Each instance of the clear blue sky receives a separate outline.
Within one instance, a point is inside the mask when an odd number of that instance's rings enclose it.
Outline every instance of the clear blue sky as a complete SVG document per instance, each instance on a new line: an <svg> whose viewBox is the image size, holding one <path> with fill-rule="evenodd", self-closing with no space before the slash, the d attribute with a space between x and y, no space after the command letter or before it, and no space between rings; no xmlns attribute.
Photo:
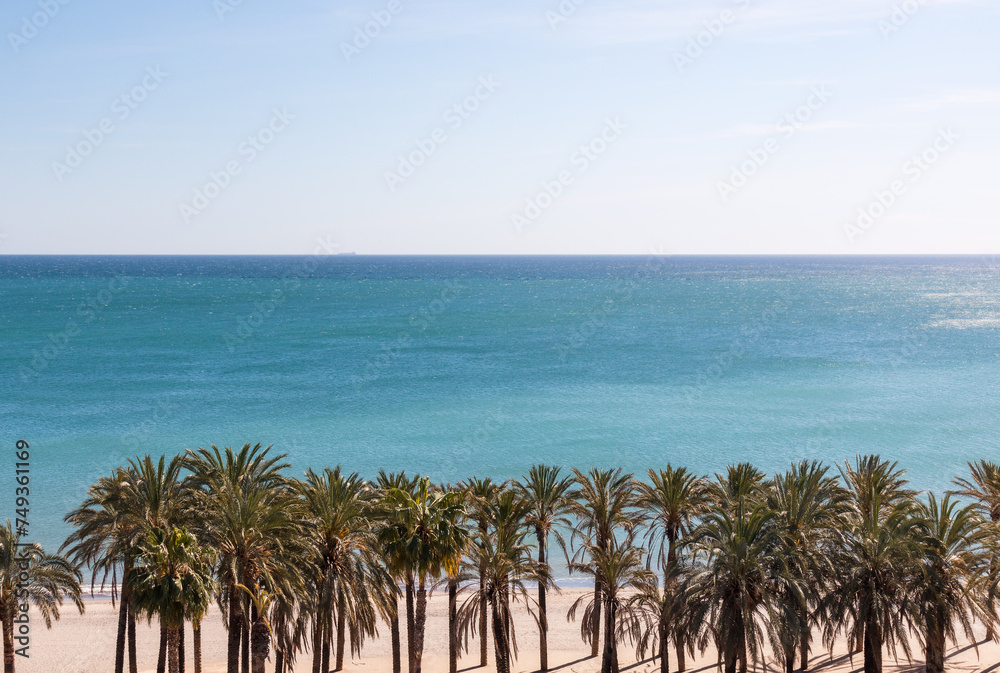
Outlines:
<svg viewBox="0 0 1000 673"><path fill-rule="evenodd" d="M60 0L7 0L0 11L0 253L312 253L319 237L360 253L993 253L1000 251L1000 114L1000 4L992 0L672 0L576 0L514 0L372 0L343 2L184 0L166 3ZM367 45L356 36L374 16L386 24ZM412 176L399 174L400 157L415 152ZM195 198L213 174L226 188L208 187L211 198ZM805 121L797 126L778 121L797 114Z"/></svg>

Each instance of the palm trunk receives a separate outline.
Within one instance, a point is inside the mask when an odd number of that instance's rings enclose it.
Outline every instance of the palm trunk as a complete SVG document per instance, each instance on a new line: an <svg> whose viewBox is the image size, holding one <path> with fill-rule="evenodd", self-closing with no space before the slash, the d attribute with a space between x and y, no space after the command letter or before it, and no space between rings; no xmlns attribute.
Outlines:
<svg viewBox="0 0 1000 673"><path fill-rule="evenodd" d="M547 643L547 633L548 629L546 601L546 584L544 579L538 582L539 631L539 649L540 671L548 671ZM546 567L546 548L547 536L545 532L540 526L536 526L536 535L538 546L538 561L541 566Z"/></svg>
<svg viewBox="0 0 1000 673"><path fill-rule="evenodd" d="M320 673L321 666L322 646L322 624L320 615L316 615L315 619L312 648L313 652L312 673Z"/></svg>
<svg viewBox="0 0 1000 673"><path fill-rule="evenodd" d="M991 555L989 572L988 577L990 577L991 581L997 577L998 566L999 568L997 553L994 551ZM985 638L989 641L996 641L996 633L995 633L992 619L986 623L986 631ZM990 516L991 522L996 526L1000 521L1000 513L996 512L995 506L991 508Z"/></svg>
<svg viewBox="0 0 1000 673"><path fill-rule="evenodd" d="M398 596L394 597L395 607L390 620L390 631L392 654L392 673L401 673L401 654L400 631L400 625L398 607Z"/></svg>
<svg viewBox="0 0 1000 673"><path fill-rule="evenodd" d="M115 673L124 673L124 666L129 607L127 602L124 597L124 587L120 599L116 647L115 664ZM5 671L9 672L5 662Z"/></svg>
<svg viewBox="0 0 1000 673"><path fill-rule="evenodd" d="M270 652L270 637L266 622L265 615L259 614L255 605L252 610L253 622L251 630L251 673L265 673L265 664Z"/></svg>
<svg viewBox="0 0 1000 673"><path fill-rule="evenodd" d="M666 534L668 542L667 563L664 569L664 593L666 598L667 593L673 591L676 580L668 580L677 564L677 558L676 545L679 532L672 527L668 527ZM668 624L666 630L661 637L661 642L670 640L668 634L672 633L677 654L678 668L679 673L684 673L686 666L684 647L684 639L679 630L672 630ZM667 650L666 643L662 648L665 657ZM668 673L669 669L669 662L663 672Z"/></svg>
<svg viewBox="0 0 1000 673"><path fill-rule="evenodd" d="M185 673L185 660L186 656L185 647L185 639L184 624L182 623L178 630L179 634L178 643L178 649L179 673Z"/></svg>
<svg viewBox="0 0 1000 673"><path fill-rule="evenodd" d="M800 654L800 670L804 673L808 670L810 649L810 640L811 638L810 631L807 627L803 632L803 634L799 644Z"/></svg>
<svg viewBox="0 0 1000 673"><path fill-rule="evenodd" d="M794 643L784 645L784 660L786 673L794 673L795 645Z"/></svg>
<svg viewBox="0 0 1000 673"><path fill-rule="evenodd" d="M427 597L425 583L425 579L421 576L416 593L416 605L414 623L414 660L415 666L414 673L421 673L421 667L424 638L424 632L426 620Z"/></svg>
<svg viewBox="0 0 1000 673"><path fill-rule="evenodd" d="M346 633L346 596L342 590L338 587L337 626L336 672L343 670L345 649Z"/></svg>
<svg viewBox="0 0 1000 673"><path fill-rule="evenodd" d="M408 669L409 673L416 673L415 642L415 625L414 602L414 581L411 573L407 576L406 587L407 632L408 658Z"/></svg>
<svg viewBox="0 0 1000 673"><path fill-rule="evenodd" d="M330 639L332 626L332 615L328 614L324 615L323 627L322 650L322 655L321 659L322 663L322 673L329 673L330 669L330 661L331 643Z"/></svg>
<svg viewBox="0 0 1000 673"><path fill-rule="evenodd" d="M245 602L242 615L243 617L241 631L241 669L242 673L250 673L250 646L251 624L248 614L249 612L248 606Z"/></svg>
<svg viewBox="0 0 1000 673"><path fill-rule="evenodd" d="M508 635L505 631L505 621L500 613L499 604L499 598L495 598L491 602L493 636L495 653L495 663L497 673L510 673L510 664Z"/></svg>
<svg viewBox="0 0 1000 673"><path fill-rule="evenodd" d="M4 606L0 613L2 616L2 621L4 656L4 669L5 673L14 673L15 669L14 657L13 626L14 613L17 608L15 602L11 600L10 605Z"/></svg>
<svg viewBox="0 0 1000 673"><path fill-rule="evenodd" d="M603 601L602 594L602 583L599 572L595 578L594 593L594 602L595 608L592 615L591 634L591 657L597 656L599 649L600 633L602 628L601 615L601 609Z"/></svg>
<svg viewBox="0 0 1000 673"><path fill-rule="evenodd" d="M882 673L881 638L877 626L873 624L869 621L865 626L864 637L864 673Z"/></svg>
<svg viewBox="0 0 1000 673"><path fill-rule="evenodd" d="M127 624L127 641L129 668L129 673L137 673L137 651L136 628L136 621L134 611L130 606L128 611ZM131 591L128 591L126 596L126 592L123 592L123 600L126 600L131 606Z"/></svg>
<svg viewBox="0 0 1000 673"><path fill-rule="evenodd" d="M734 652L728 652L724 658L724 673L736 673L737 667L737 658Z"/></svg>
<svg viewBox="0 0 1000 673"><path fill-rule="evenodd" d="M457 673L458 653L457 612L457 581L449 577L448 586L448 632L449 654L449 673Z"/></svg>
<svg viewBox="0 0 1000 673"><path fill-rule="evenodd" d="M193 622L193 646L194 668L194 673L202 673L202 651L201 628L201 621L197 619Z"/></svg>
<svg viewBox="0 0 1000 673"><path fill-rule="evenodd" d="M168 669L169 673L179 673L179 629L176 627L166 627L166 641Z"/></svg>
<svg viewBox="0 0 1000 673"><path fill-rule="evenodd" d="M606 607L604 622L604 644L602 660L601 673L619 673L619 668L617 652L617 644L614 630L616 615L614 605L609 603Z"/></svg>
<svg viewBox="0 0 1000 673"><path fill-rule="evenodd" d="M727 673L735 673L737 669L742 673L746 673L747 668L746 651L746 637L745 633L739 624L735 624L735 635L730 637L726 645L725 660L726 669Z"/></svg>
<svg viewBox="0 0 1000 673"><path fill-rule="evenodd" d="M276 651L275 662L275 673L284 673L285 666L284 664L285 660L283 648Z"/></svg>
<svg viewBox="0 0 1000 673"><path fill-rule="evenodd" d="M512 661L510 641L512 631L510 602L509 587L509 583L505 576L501 589L501 596L503 608L504 627L504 631L508 644L506 648L508 655L508 667Z"/></svg>
<svg viewBox="0 0 1000 673"><path fill-rule="evenodd" d="M926 639L926 660L925 667L926 673L944 673L945 639L945 633L944 624L933 620L928 620Z"/></svg>
<svg viewBox="0 0 1000 673"><path fill-rule="evenodd" d="M488 625L488 602L485 596L485 564L480 564L479 571L479 586L480 604L479 623L480 645L480 666L484 667L488 665L488 639L487 635ZM485 523L481 523L479 527L481 535L486 536L487 532Z"/></svg>
<svg viewBox="0 0 1000 673"><path fill-rule="evenodd" d="M669 625L665 617L666 615L665 610L661 610L661 616L658 627L659 631L659 636L658 640L660 664L660 673L670 673L669 652L669 642L670 638Z"/></svg>
<svg viewBox="0 0 1000 673"><path fill-rule="evenodd" d="M242 608L237 589L234 585L229 587L229 609L228 620L229 622L227 650L227 673L239 673L239 662L242 624Z"/></svg>
<svg viewBox="0 0 1000 673"><path fill-rule="evenodd" d="M161 621L160 626L160 635L158 656L157 669L157 673L165 673L167 664L168 634L165 624Z"/></svg>

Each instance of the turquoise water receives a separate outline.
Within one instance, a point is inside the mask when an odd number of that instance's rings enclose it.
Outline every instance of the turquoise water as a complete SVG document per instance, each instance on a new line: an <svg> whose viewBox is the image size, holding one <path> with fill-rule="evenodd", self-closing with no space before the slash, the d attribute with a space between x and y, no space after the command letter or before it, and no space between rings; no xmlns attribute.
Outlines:
<svg viewBox="0 0 1000 673"><path fill-rule="evenodd" d="M54 548L67 534L61 516L81 501L88 484L135 453L173 453L191 447L262 442L288 454L295 470L338 464L371 476L380 468L405 469L451 482L473 474L512 478L539 460L566 466L619 465L636 472L673 462L706 473L746 459L771 472L801 457L841 460L872 451L902 461L916 487L943 490L968 458L997 457L1000 436L1000 276L992 258L399 258L338 256L322 258L78 258L0 257L0 402L5 469L12 475L14 441L24 438L32 444L32 537ZM0 518L13 515L13 476L0 481Z"/></svg>

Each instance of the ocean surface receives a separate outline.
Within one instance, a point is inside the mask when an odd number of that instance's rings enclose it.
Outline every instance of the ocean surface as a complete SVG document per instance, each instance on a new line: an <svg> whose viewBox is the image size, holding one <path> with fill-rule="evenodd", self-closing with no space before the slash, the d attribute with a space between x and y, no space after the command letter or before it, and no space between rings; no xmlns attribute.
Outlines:
<svg viewBox="0 0 1000 673"><path fill-rule="evenodd" d="M971 458L1000 458L1000 269L987 257L69 257L0 257L0 445L6 477L0 478L0 519L14 516L14 445L19 438L31 443L30 537L54 549L69 532L61 517L83 500L88 485L131 456L260 442L288 455L294 473L335 464L371 477L380 469L416 471L443 482L471 476L516 477L537 461L569 467L620 466L637 474L672 463L708 474L745 459L772 473L803 457L840 462L871 451L901 462L916 488L943 491Z"/></svg>

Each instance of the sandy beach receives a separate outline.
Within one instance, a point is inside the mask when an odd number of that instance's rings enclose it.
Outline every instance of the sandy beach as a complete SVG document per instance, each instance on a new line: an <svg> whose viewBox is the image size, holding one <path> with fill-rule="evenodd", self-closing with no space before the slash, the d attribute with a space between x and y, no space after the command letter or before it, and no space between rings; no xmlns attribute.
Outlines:
<svg viewBox="0 0 1000 673"><path fill-rule="evenodd" d="M17 660L18 670L42 673L108 673L113 670L117 612L108 600L87 601L87 612L83 616L65 609L62 619L47 631L39 620L33 620L31 660ZM550 670L566 673L594 673L600 670L600 658L592 658L580 639L578 623L566 621L565 614L582 589L567 589L550 599ZM448 671L446 601L442 594L434 594L429 601L424 668L429 673ZM980 638L978 657L970 642L950 646L946 667L948 671L1000 671L1000 646ZM225 632L218 610L213 610L203 628L203 660L205 673L225 673ZM387 628L380 628L380 638L367 643L361 657L345 662L345 671L391 673L391 653ZM516 624L519 655L512 670L522 673L538 670L538 640L534 625L521 607ZM825 649L814 653L810 669L827 673L847 673L861 670L864 661L859 653L851 660L842 644L830 654ZM138 633L139 672L155 673L158 638L157 626L140 623ZM642 673L659 671L659 663L651 660L637 661L633 647L626 644L620 650L622 669ZM887 654L885 671L918 673L924 669L918 646L914 641L914 662L894 662ZM688 673L703 673L716 670L716 654L711 647L704 655L688 661ZM459 664L459 670L478 670L478 645L474 640ZM308 672L312 656L300 653L297 670ZM186 631L188 671L193 671L190 628ZM676 660L671 660L671 670L676 670ZM273 670L273 654L267 670ZM491 666L481 670L488 673L495 669ZM777 671L772 662L766 670Z"/></svg>

